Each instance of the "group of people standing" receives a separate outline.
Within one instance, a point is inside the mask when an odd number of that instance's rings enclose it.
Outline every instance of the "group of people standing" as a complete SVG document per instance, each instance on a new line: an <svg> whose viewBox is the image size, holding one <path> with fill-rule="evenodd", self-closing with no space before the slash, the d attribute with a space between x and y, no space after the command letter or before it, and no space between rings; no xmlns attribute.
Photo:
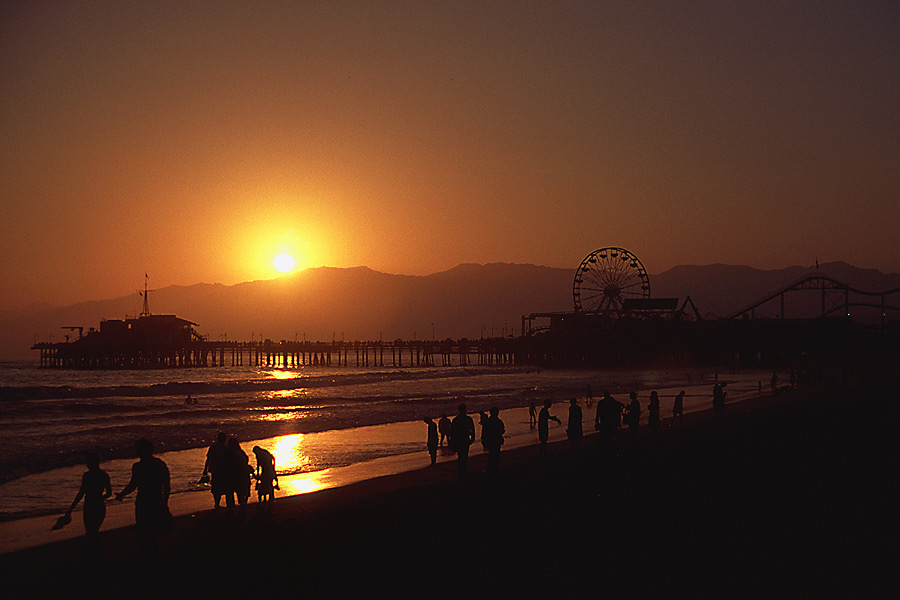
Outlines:
<svg viewBox="0 0 900 600"><path fill-rule="evenodd" d="M443 447L446 440L450 451L456 453L460 477L464 476L468 460L469 446L476 440L474 420L466 414L466 404L459 404L458 415L451 421L445 413L436 424L430 417L423 420L428 425L427 444L432 466L436 463L438 448ZM632 432L638 428L643 410L636 392L630 392L628 404L615 400L607 391L596 403L594 426L603 438L609 438L625 424ZM481 412L482 443L488 455L487 472L497 473L500 447L506 430L499 418L499 409L492 407L489 417ZM562 425L562 421L550 413L552 399L545 399L539 412L533 402L529 408L530 426L538 429L540 455L546 454L549 437L549 421ZM572 448L578 450L584 435L583 424L583 410L574 396L569 402L566 434ZM658 431L661 425L661 411L659 393L651 390L647 410L647 423L651 430ZM685 391L681 390L674 398L671 424L683 420ZM593 403L593 395L589 385L585 397L589 409ZM717 387L716 398L723 392Z"/></svg>
<svg viewBox="0 0 900 600"><path fill-rule="evenodd" d="M252 450L256 458L256 470L250 466L248 456L241 448L236 438L229 438L223 433L219 433L214 444L208 449L201 482L210 482L216 508L220 508L223 495L229 509L237 503L244 508L250 495L251 477L255 476L259 502L273 501L278 486L274 455L257 445ZM164 461L153 455L153 446L148 439L139 439L134 447L139 460L133 464L130 481L114 498L119 502L136 489L135 516L141 552L147 556L155 556L158 546L158 534L170 528L173 520L168 504L171 488L169 468ZM64 515L57 520L54 529L58 529L71 522L71 514L80 502L84 500L83 517L85 529L86 557L96 565L99 558L99 531L106 515L105 501L113 495L110 477L100 466L99 455L95 452L87 452L85 461L87 468L76 496Z"/></svg>
<svg viewBox="0 0 900 600"><path fill-rule="evenodd" d="M457 406L457 415L451 420L445 413L436 425L430 417L423 420L428 426L427 446L432 465L436 464L437 452L438 448L444 446L445 440L449 450L457 455L457 465L460 478L465 478L468 464L469 449L476 439L474 420L467 413L467 406L463 402ZM500 449L504 442L505 426L499 415L499 408L495 406L490 409L489 414L480 413L481 435L481 443L488 456L486 472L495 476L499 470Z"/></svg>
<svg viewBox="0 0 900 600"><path fill-rule="evenodd" d="M274 501L274 492L278 487L274 455L257 445L252 450L256 459L256 470L250 465L248 455L244 452L236 438L229 438L221 431L208 450L200 482L209 482L216 508L220 508L223 496L226 506L230 509L237 505L245 507L251 494L251 480L255 477L257 494L259 502Z"/></svg>

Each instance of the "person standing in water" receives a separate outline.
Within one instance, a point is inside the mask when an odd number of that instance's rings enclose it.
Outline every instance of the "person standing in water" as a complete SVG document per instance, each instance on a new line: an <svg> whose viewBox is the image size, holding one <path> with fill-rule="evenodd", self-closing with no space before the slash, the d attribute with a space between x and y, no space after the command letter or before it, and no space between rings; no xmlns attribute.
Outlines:
<svg viewBox="0 0 900 600"><path fill-rule="evenodd" d="M105 518L106 511L105 500L112 496L111 482L108 474L100 468L99 455L95 452L87 452L85 462L88 470L83 474L81 485L71 505L65 514L70 518L73 511L80 501L84 498L83 519L85 530L85 539L88 557L96 562L99 558L99 530Z"/></svg>

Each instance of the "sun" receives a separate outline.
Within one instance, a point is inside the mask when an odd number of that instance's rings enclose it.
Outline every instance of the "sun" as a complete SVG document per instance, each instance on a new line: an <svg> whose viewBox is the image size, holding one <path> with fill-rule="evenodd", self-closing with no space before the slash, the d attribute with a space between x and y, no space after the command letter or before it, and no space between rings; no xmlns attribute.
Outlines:
<svg viewBox="0 0 900 600"><path fill-rule="evenodd" d="M284 253L278 255L274 258L273 265L276 270L282 273L287 273L294 269L295 263L294 258L288 254Z"/></svg>

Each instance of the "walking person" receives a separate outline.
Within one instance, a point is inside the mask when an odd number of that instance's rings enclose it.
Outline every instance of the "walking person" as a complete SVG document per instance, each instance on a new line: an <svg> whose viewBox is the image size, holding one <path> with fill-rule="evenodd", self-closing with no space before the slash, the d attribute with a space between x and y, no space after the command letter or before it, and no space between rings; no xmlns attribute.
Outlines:
<svg viewBox="0 0 900 600"><path fill-rule="evenodd" d="M537 421L537 413L535 403L531 402L529 406L529 412L530 428L535 428Z"/></svg>
<svg viewBox="0 0 900 600"><path fill-rule="evenodd" d="M553 420L561 425L561 421L556 417L549 413L549 409L552 405L552 401L548 398L544 402L543 407L540 412L538 418L538 429L540 445L540 455L543 456L547 454L547 445L549 437L549 421Z"/></svg>
<svg viewBox="0 0 900 600"><path fill-rule="evenodd" d="M436 464L437 451L439 443L439 437L437 424L429 417L423 419L427 426L427 437L426 446L431 459L431 466Z"/></svg>
<svg viewBox="0 0 900 600"><path fill-rule="evenodd" d="M464 403L458 404L458 413L451 423L449 438L450 449L457 453L457 461L458 471L460 479L464 479L466 472L470 445L475 441L475 428L473 419L466 414L467 407Z"/></svg>
<svg viewBox="0 0 900 600"><path fill-rule="evenodd" d="M487 466L487 474L496 476L499 472L499 463L501 447L504 442L505 427L503 422L499 417L499 408L495 406L490 408L490 414L485 423L483 431L483 442L488 453Z"/></svg>
<svg viewBox="0 0 900 600"><path fill-rule="evenodd" d="M137 496L135 502L135 517L138 531L140 551L149 558L155 557L158 551L158 534L170 525L172 517L168 507L168 501L170 493L170 472L165 462L153 455L153 447L149 440L142 438L137 441L134 446L139 459L132 467L132 475L130 481L122 491L115 495L118 502L137 488Z"/></svg>
<svg viewBox="0 0 900 600"><path fill-rule="evenodd" d="M568 411L568 417L566 433L571 446L574 450L578 450L583 436L583 412L581 408L577 403L577 398L570 398L570 405Z"/></svg>
<svg viewBox="0 0 900 600"><path fill-rule="evenodd" d="M439 446L443 447L444 445L445 439L447 439L449 445L449 438L451 426L451 422L445 413L440 417L438 424L438 428L440 435Z"/></svg>
<svg viewBox="0 0 900 600"><path fill-rule="evenodd" d="M488 415L483 411L479 411L479 426L481 434L480 437L483 450L487 453L487 446L485 442L485 426L488 419Z"/></svg>
<svg viewBox="0 0 900 600"><path fill-rule="evenodd" d="M720 416L724 413L726 397L727 395L724 389L727 384L725 383L715 383L713 390L713 405L714 413L718 416Z"/></svg>
<svg viewBox="0 0 900 600"><path fill-rule="evenodd" d="M685 394L685 390L681 390L675 397L673 407L673 411L672 424L674 424L677 418L681 422L683 422L683 417L684 407L683 402Z"/></svg>
<svg viewBox="0 0 900 600"><path fill-rule="evenodd" d="M656 391L651 391L648 409L648 424L651 430L655 433L659 431L660 423L660 402L658 394Z"/></svg>
<svg viewBox="0 0 900 600"><path fill-rule="evenodd" d="M207 452L206 460L201 478L201 482L209 480L214 501L215 508L220 508L221 499L225 493L228 486L228 478L226 456L227 439L225 432L219 432L214 443L209 448Z"/></svg>
<svg viewBox="0 0 900 600"><path fill-rule="evenodd" d="M633 433L636 432L639 425L641 412L640 404L639 403L636 392L630 392L630 404L626 406L626 422Z"/></svg>
<svg viewBox="0 0 900 600"><path fill-rule="evenodd" d="M234 500L231 495L232 493L236 495L238 503L242 509L245 509L250 493L252 468L249 465L249 459L245 452L242 450L238 441L235 437L231 437L228 441L226 449L226 455L227 467L230 472L229 477L231 488L228 492L227 500L230 500L229 508L234 505Z"/></svg>
<svg viewBox="0 0 900 600"><path fill-rule="evenodd" d="M71 514L80 501L84 498L83 517L85 533L86 558L92 562L95 568L99 562L99 530L105 518L106 512L105 500L113 495L109 475L100 468L99 455L95 452L87 452L85 459L87 470L82 477L81 485L72 503L65 514L67 519L71 520Z"/></svg>

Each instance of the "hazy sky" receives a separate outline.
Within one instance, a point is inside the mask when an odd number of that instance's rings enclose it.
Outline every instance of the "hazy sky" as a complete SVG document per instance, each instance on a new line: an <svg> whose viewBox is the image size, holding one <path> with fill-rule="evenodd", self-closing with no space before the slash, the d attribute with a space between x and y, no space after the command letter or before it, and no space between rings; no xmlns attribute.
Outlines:
<svg viewBox="0 0 900 600"><path fill-rule="evenodd" d="M391 273L428 274L466 262L528 262L572 269L593 249L618 245L633 251L653 274L679 264L731 263L772 269L835 260L900 273L900 8L897 1L771 2L767 1L477 2L228 2L41 2L4 2L0 11L0 310L39 301L61 304L133 293L149 272L152 287L273 278L272 258L284 249L295 256L299 267L364 265Z"/></svg>

